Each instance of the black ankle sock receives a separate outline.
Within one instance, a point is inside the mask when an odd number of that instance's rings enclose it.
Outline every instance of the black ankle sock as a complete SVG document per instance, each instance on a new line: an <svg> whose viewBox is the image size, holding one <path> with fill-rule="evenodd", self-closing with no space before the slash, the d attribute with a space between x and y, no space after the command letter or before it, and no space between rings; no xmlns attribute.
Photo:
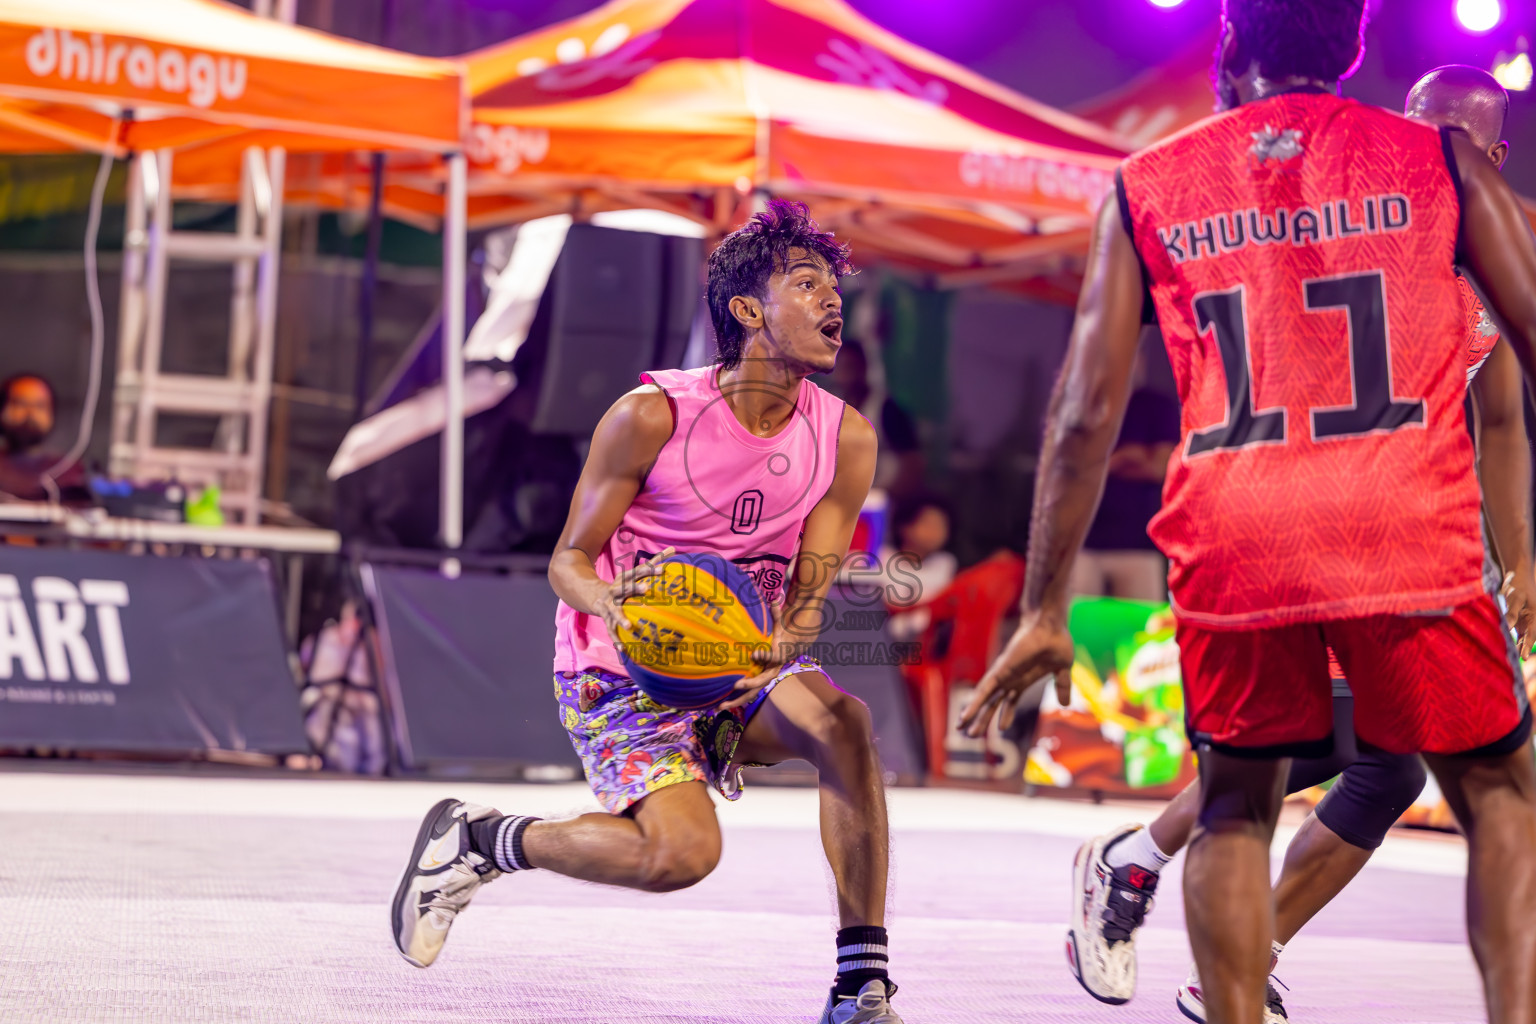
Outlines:
<svg viewBox="0 0 1536 1024"><path fill-rule="evenodd" d="M498 815L469 823L470 848L481 856L494 863L496 833L505 817Z"/></svg>
<svg viewBox="0 0 1536 1024"><path fill-rule="evenodd" d="M865 984L876 979L889 982L888 970L887 933L886 928L873 926L855 926L839 930L836 937L838 972L833 992L836 997L855 997Z"/></svg>
<svg viewBox="0 0 1536 1024"><path fill-rule="evenodd" d="M491 862L502 871L527 870L533 867L527 860L522 849L523 834L529 825L540 819L534 816L498 816L471 822L469 826L470 848Z"/></svg>

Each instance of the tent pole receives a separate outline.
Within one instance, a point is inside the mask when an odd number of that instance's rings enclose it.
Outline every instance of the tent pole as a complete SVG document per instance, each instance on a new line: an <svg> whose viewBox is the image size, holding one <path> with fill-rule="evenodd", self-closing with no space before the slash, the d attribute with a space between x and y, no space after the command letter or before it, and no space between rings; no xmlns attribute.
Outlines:
<svg viewBox="0 0 1536 1024"><path fill-rule="evenodd" d="M384 166L384 153L373 153L372 158L370 199L366 243L360 284L358 317L359 323L355 371L353 423L359 422L365 417L370 385L376 294L383 222L381 206Z"/></svg>
<svg viewBox="0 0 1536 1024"><path fill-rule="evenodd" d="M466 215L467 167L464 153L448 155L448 183L443 230L444 287L442 326L443 374L446 416L442 437L440 510L441 536L444 548L451 550L461 547L463 528L463 450L464 446L463 345L465 331Z"/></svg>
<svg viewBox="0 0 1536 1024"><path fill-rule="evenodd" d="M286 173L286 151L281 147L272 147L265 152L266 176L269 183L270 198L261 229L262 254L257 264L256 331L247 445L249 468L244 523L259 526L265 472L277 332L278 298L281 275L282 231Z"/></svg>
<svg viewBox="0 0 1536 1024"><path fill-rule="evenodd" d="M171 179L173 167L172 150L162 149L148 155L146 169L152 168L155 176L154 194L149 212L147 265L145 275L144 331L139 351L139 388L137 392L131 468L127 475L141 475L149 449L153 448L156 425L154 398L160 368L163 343L168 266L168 238L172 225Z"/></svg>
<svg viewBox="0 0 1536 1024"><path fill-rule="evenodd" d="M146 314L146 271L148 244L148 204L144 163L156 157L151 153L129 153L125 220L116 376L113 400L109 473L114 476L126 475L130 464L125 453L133 435L137 403L136 390L141 384L140 361Z"/></svg>

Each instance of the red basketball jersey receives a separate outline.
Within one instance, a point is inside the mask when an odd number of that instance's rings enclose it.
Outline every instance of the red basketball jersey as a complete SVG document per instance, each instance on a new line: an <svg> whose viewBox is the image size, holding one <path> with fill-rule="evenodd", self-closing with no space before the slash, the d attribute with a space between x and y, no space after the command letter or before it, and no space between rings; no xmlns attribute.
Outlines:
<svg viewBox="0 0 1536 1024"><path fill-rule="evenodd" d="M1150 525L1151 536L1170 559L1170 590L1180 617L1205 627L1234 629L1448 608L1481 594L1480 494L1463 410L1469 345L1454 262L1459 224L1458 188L1440 132L1387 111L1319 92L1277 95L1218 115L1128 159L1121 168L1120 206L1141 258L1181 397L1183 442L1170 465L1162 510Z"/></svg>

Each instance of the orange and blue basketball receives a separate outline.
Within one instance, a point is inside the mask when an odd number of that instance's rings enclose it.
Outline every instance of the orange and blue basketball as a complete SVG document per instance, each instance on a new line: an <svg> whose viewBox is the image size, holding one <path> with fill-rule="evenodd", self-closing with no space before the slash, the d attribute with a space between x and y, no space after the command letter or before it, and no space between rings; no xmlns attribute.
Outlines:
<svg viewBox="0 0 1536 1024"><path fill-rule="evenodd" d="M767 646L772 627L771 612L751 577L744 570L715 553L676 554L663 562L661 574L651 578L648 592L624 601L624 612L632 628L623 632L618 650L629 674L643 692L659 704L680 709L707 707L728 698L740 677L757 672L750 654Z"/></svg>

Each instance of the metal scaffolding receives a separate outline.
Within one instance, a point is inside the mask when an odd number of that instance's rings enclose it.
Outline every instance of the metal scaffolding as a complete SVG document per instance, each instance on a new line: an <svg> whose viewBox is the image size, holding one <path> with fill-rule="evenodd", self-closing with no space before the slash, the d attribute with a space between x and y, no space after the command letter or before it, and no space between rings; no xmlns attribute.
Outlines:
<svg viewBox="0 0 1536 1024"><path fill-rule="evenodd" d="M282 149L263 150L245 150L235 234L174 230L171 189L174 161L169 149L134 155L129 170L118 358L110 453L112 475L142 481L174 479L190 487L220 486L222 506L249 526L259 522L275 344L285 154ZM232 268L232 293L225 376L168 373L161 369L167 287L174 260L229 264ZM213 445L205 450L165 446L157 440L158 417L163 413L218 416Z"/></svg>
<svg viewBox="0 0 1536 1024"><path fill-rule="evenodd" d="M114 393L109 465L111 474L140 482L174 480L190 487L219 486L222 508L250 526L260 522L275 345L285 166L285 150L250 148L243 153L235 233L180 231L174 229L172 191L174 163L172 150L134 154L129 167L116 383ZM225 376L164 372L162 365L168 279L175 261L226 264L232 268L232 292ZM199 449L166 446L158 440L159 416L166 413L219 417L211 447ZM256 0L253 13L293 24L296 0Z"/></svg>

